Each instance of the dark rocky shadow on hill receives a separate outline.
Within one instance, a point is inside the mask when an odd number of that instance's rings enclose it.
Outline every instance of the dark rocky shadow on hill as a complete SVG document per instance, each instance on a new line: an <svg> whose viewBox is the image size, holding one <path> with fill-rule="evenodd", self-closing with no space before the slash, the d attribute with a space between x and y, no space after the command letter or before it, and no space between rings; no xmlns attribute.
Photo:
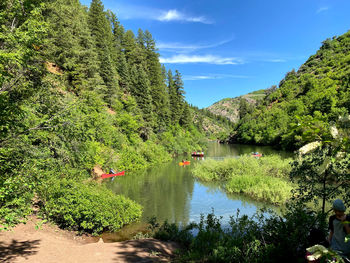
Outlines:
<svg viewBox="0 0 350 263"><path fill-rule="evenodd" d="M21 256L27 259L28 257L37 253L37 249L39 244L40 244L40 240L38 240L18 241L13 239L11 243L0 242L0 263L7 263L15 261L17 257Z"/></svg>

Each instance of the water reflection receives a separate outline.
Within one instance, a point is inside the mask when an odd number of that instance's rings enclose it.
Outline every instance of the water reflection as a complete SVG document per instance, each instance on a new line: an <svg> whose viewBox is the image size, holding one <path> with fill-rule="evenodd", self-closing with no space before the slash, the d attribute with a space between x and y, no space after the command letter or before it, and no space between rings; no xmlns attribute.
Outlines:
<svg viewBox="0 0 350 263"><path fill-rule="evenodd" d="M145 208L141 222L147 222L149 218L156 216L159 222L166 220L182 225L186 225L190 222L199 222L201 213L205 215L214 211L216 216L222 216L224 224L229 221L230 216L235 215L239 208L240 214L253 215L259 209L267 206L265 203L257 201L243 195L239 195L227 194L221 189L220 184L200 182L194 179L191 175L191 167L197 162L202 161L202 158L191 159L191 164L186 166L179 166L179 162L185 157L180 157L166 164L151 168L143 172L138 172L133 174L128 173L123 177L119 177L112 181L107 182L109 187L117 194L121 194L141 204ZM277 153L284 157L289 157L293 154L274 150L270 147L239 145L225 145L212 142L205 154L205 159L210 158L219 158L236 157L253 152L259 152L265 154ZM275 209L272 205L267 207ZM136 226L139 228L140 224Z"/></svg>
<svg viewBox="0 0 350 263"><path fill-rule="evenodd" d="M142 173L129 174L110 183L110 187L116 194L122 194L139 203L144 207L144 211L142 221L146 221L151 217L156 216L158 220L162 221L166 220L180 224L187 224L189 220L190 201L192 198L194 184L194 180L190 175L189 166L178 166L178 159L169 164L167 164L152 168Z"/></svg>
<svg viewBox="0 0 350 263"><path fill-rule="evenodd" d="M206 157L212 158L223 157L235 157L246 154L250 154L254 152L258 152L264 154L262 155L278 154L283 158L293 157L293 153L280 150L277 150L272 147L268 146L247 145L241 144L221 144L214 142L210 142L209 145L206 155Z"/></svg>

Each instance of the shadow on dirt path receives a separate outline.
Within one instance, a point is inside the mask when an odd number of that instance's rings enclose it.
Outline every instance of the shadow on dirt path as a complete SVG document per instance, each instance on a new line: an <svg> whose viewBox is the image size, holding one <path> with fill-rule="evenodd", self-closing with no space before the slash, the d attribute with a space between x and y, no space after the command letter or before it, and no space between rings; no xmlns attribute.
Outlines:
<svg viewBox="0 0 350 263"><path fill-rule="evenodd" d="M162 243L157 240L153 239L148 239L146 243L145 240L132 240L123 242L118 244L120 248L116 254L115 262L138 262L142 263L155 262L169 262L174 256L174 251L180 247L177 244L172 242Z"/></svg>
<svg viewBox="0 0 350 263"><path fill-rule="evenodd" d="M13 240L9 243L0 242L0 263L7 263L12 262L18 257L22 257L26 258L37 253L37 250L40 243L40 240L16 241L18 240L12 239Z"/></svg>

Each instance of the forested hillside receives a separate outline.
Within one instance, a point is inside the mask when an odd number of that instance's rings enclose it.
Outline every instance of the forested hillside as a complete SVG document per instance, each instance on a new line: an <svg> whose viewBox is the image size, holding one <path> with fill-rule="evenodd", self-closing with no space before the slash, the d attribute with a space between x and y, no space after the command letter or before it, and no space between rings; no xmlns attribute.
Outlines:
<svg viewBox="0 0 350 263"><path fill-rule="evenodd" d="M330 136L329 132L330 128L340 117L348 115L350 111L350 30L341 36L325 40L316 54L311 56L297 71L293 70L287 73L284 79L281 80L278 87L273 86L263 101L261 105L257 106L252 112L246 115L239 121L231 138L231 142L236 142L271 145L279 146L288 149L295 149L309 142L317 140L327 140Z"/></svg>
<svg viewBox="0 0 350 263"><path fill-rule="evenodd" d="M206 109L215 115L224 117L234 123L238 122L242 118L248 113L251 113L256 105L258 105L265 96L268 90L259 90L248 94L233 98L227 98L219 101L210 106Z"/></svg>
<svg viewBox="0 0 350 263"><path fill-rule="evenodd" d="M5 227L14 223L32 211L31 205L39 206L43 215L66 227L91 232L100 232L105 229L114 230L129 222L137 219L141 213L141 208L129 200L117 199L105 189L83 183L92 176L94 167L108 172L109 168L131 171L169 160L172 154L187 152L202 148L205 134L193 121L195 109L190 107L184 98L184 87L180 72L167 70L160 64L155 41L148 30L139 30L136 35L132 31L124 29L114 13L104 10L101 0L93 0L89 8L82 6L78 0L22 0L5 0L0 3L0 102L0 223ZM96 206L97 201L101 210L98 215L85 212ZM115 213L121 206L124 214ZM109 201L114 205L100 205ZM110 218L103 221L104 216Z"/></svg>

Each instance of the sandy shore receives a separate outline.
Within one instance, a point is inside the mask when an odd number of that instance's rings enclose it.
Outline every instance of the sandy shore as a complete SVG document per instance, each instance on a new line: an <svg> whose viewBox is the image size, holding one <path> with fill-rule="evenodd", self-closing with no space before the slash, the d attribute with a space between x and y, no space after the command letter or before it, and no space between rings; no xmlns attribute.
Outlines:
<svg viewBox="0 0 350 263"><path fill-rule="evenodd" d="M78 236L72 232L61 230L56 226L49 224L42 224L40 227L40 220L32 216L26 224L20 224L10 231L0 232L0 263L22 262L49 263L75 263L82 262L86 263L93 262L102 262L106 263L115 262L170 262L175 252L179 247L175 242L165 242L154 239L148 239L134 240L112 243L103 243L102 239L95 243L92 238Z"/></svg>

